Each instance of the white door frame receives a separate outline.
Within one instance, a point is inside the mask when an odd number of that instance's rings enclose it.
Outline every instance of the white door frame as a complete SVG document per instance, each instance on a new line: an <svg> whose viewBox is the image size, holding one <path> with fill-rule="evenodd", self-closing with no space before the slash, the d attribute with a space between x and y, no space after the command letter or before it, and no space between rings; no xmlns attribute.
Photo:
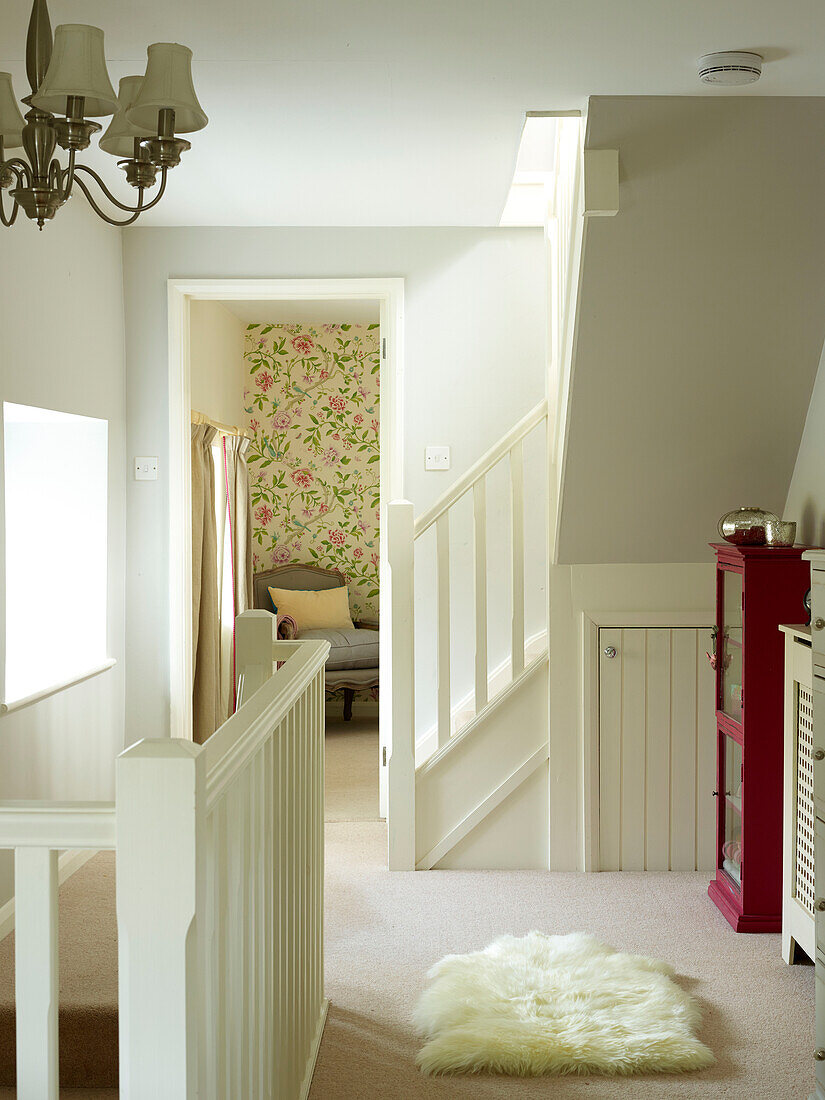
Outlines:
<svg viewBox="0 0 825 1100"><path fill-rule="evenodd" d="M380 418L380 566L381 588L386 574L386 503L403 495L403 366L404 278L343 278L339 279L174 279L168 281L169 365L169 544L170 735L192 740L192 570L190 428L190 301L195 300L273 300L375 300L379 301L382 354L380 365L381 412ZM391 744L391 710L380 696L380 753ZM389 668L389 630L381 631L380 665ZM385 817L387 796L386 767L380 767L381 814Z"/></svg>
<svg viewBox="0 0 825 1100"><path fill-rule="evenodd" d="M715 609L706 611L645 612L641 611L585 611L581 613L582 687L581 710L583 724L582 749L582 817L583 867L586 872L598 871L600 866L599 835L599 634L600 628L710 628L715 621Z"/></svg>

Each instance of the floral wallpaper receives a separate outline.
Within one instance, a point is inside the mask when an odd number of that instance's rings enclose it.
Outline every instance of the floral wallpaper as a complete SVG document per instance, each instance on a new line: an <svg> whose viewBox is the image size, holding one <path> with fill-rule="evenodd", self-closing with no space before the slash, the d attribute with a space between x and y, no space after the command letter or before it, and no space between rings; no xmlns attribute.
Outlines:
<svg viewBox="0 0 825 1100"><path fill-rule="evenodd" d="M352 618L377 618L379 602L379 325L323 324L319 326L257 323L247 327L244 357L248 375L244 404L254 437L249 455L252 478L254 571L294 562L339 568L348 578Z"/></svg>

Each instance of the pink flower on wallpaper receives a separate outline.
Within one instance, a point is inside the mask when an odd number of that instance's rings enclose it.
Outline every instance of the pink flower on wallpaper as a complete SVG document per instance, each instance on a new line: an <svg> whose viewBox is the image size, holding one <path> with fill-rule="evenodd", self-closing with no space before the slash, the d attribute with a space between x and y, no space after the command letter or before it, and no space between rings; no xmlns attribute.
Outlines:
<svg viewBox="0 0 825 1100"><path fill-rule="evenodd" d="M303 380L306 385L309 385L312 381L312 375L308 373L304 373Z"/></svg>
<svg viewBox="0 0 825 1100"><path fill-rule="evenodd" d="M363 550L359 547L353 548L353 556L357 559L363 558Z"/></svg>
<svg viewBox="0 0 825 1100"><path fill-rule="evenodd" d="M379 422L376 418L371 421L371 429L377 434L379 430Z"/></svg>
<svg viewBox="0 0 825 1100"><path fill-rule="evenodd" d="M330 334L339 330L340 325L336 323L326 323L321 326L323 331L327 334Z"/></svg>
<svg viewBox="0 0 825 1100"><path fill-rule="evenodd" d="M329 538L333 545L338 546L342 546L345 544L346 538L343 531L335 529L329 529L328 534Z"/></svg>
<svg viewBox="0 0 825 1100"><path fill-rule="evenodd" d="M335 440L340 440L340 434L336 432L337 433L333 433L332 438Z"/></svg>
<svg viewBox="0 0 825 1100"><path fill-rule="evenodd" d="M363 419L364 419L362 414L359 413L354 416L354 422L359 425L363 423Z"/></svg>
<svg viewBox="0 0 825 1100"><path fill-rule="evenodd" d="M368 529L367 525L364 521L359 519L357 526L362 533L367 533Z"/></svg>
<svg viewBox="0 0 825 1100"><path fill-rule="evenodd" d="M253 567L257 567L260 563L260 558L258 554L254 552L253 557Z"/></svg>
<svg viewBox="0 0 825 1100"><path fill-rule="evenodd" d="M379 555L376 553L371 553L370 560L374 567L379 565Z"/></svg>
<svg viewBox="0 0 825 1100"><path fill-rule="evenodd" d="M315 345L309 334L301 334L294 336L291 342L294 349L301 354L307 355L314 349Z"/></svg>
<svg viewBox="0 0 825 1100"><path fill-rule="evenodd" d="M346 407L346 401L341 395L334 395L329 398L329 406L334 412L342 413Z"/></svg>
<svg viewBox="0 0 825 1100"><path fill-rule="evenodd" d="M311 518L314 514L312 509L304 508L302 513L305 518Z"/></svg>
<svg viewBox="0 0 825 1100"><path fill-rule="evenodd" d="M335 464L339 458L338 452L335 448L329 447L323 454L325 465L330 466Z"/></svg>
<svg viewBox="0 0 825 1100"><path fill-rule="evenodd" d="M352 448L352 442L350 439L346 439L343 445L345 450L348 450Z"/></svg>
<svg viewBox="0 0 825 1100"><path fill-rule="evenodd" d="M365 399L369 396L367 390L362 387L358 387L358 391L359 395Z"/></svg>
<svg viewBox="0 0 825 1100"><path fill-rule="evenodd" d="M329 373L326 369L322 369L319 373L319 377L321 380L325 380L329 378Z"/></svg>
<svg viewBox="0 0 825 1100"><path fill-rule="evenodd" d="M256 434L260 429L260 422L256 419L252 418L249 423L250 429Z"/></svg>
<svg viewBox="0 0 825 1100"><path fill-rule="evenodd" d="M259 339L258 343L259 347L261 347L265 346L266 341L263 337Z"/></svg>
<svg viewBox="0 0 825 1100"><path fill-rule="evenodd" d="M278 546L273 552L271 556L272 563L275 565L285 564L290 561L291 555L289 548L285 546Z"/></svg>
<svg viewBox="0 0 825 1100"><path fill-rule="evenodd" d="M272 510L268 505L263 504L256 508L254 514L256 519L260 522L262 526L268 526L272 521L274 514Z"/></svg>
<svg viewBox="0 0 825 1100"><path fill-rule="evenodd" d="M327 504L323 503L319 506L318 513L322 515L329 511Z"/></svg>
<svg viewBox="0 0 825 1100"><path fill-rule="evenodd" d="M303 488L308 488L313 484L314 476L310 470L306 468L301 468L293 471L291 477L293 483Z"/></svg>
<svg viewBox="0 0 825 1100"><path fill-rule="evenodd" d="M255 380L261 390L267 392L273 384L274 380L273 376L268 371L262 371L256 376Z"/></svg>
<svg viewBox="0 0 825 1100"><path fill-rule="evenodd" d="M290 427L291 421L290 413L284 412L277 413L273 416L272 421L273 425L276 430L283 431Z"/></svg>

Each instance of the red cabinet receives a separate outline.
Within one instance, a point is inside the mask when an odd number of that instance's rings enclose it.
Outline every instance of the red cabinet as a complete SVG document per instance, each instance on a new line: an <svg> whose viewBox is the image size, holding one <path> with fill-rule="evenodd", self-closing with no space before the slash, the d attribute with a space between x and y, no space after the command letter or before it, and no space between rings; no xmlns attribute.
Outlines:
<svg viewBox="0 0 825 1100"><path fill-rule="evenodd" d="M777 630L779 623L807 621L803 598L810 585L810 569L800 558L806 548L737 547L726 543L712 544L717 558L717 611L715 635L717 749L717 868L708 893L736 931L771 932L781 931L782 893L783 716L784 636Z"/></svg>

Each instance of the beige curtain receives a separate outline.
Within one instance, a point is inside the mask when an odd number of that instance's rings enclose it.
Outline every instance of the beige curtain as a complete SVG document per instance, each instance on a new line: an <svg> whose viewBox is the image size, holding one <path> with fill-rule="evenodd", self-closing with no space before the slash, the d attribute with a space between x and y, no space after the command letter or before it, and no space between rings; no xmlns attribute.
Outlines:
<svg viewBox="0 0 825 1100"><path fill-rule="evenodd" d="M231 507L232 514L235 579L235 615L252 608L253 592L252 508L248 459L250 447L250 439L234 437L226 439L230 478L230 486L234 486L234 500Z"/></svg>
<svg viewBox="0 0 825 1100"><path fill-rule="evenodd" d="M220 714L223 722L234 710L234 621L236 616L252 606L252 523L248 460L249 440L241 436L222 436L215 448L215 465L217 473L216 500L219 608L220 612Z"/></svg>
<svg viewBox="0 0 825 1100"><path fill-rule="evenodd" d="M192 518L192 551L193 671L193 735L196 743L203 743L224 720L220 717L220 632L217 541L215 502L215 466L212 454L212 444L217 433L215 428L203 423L191 427Z"/></svg>

